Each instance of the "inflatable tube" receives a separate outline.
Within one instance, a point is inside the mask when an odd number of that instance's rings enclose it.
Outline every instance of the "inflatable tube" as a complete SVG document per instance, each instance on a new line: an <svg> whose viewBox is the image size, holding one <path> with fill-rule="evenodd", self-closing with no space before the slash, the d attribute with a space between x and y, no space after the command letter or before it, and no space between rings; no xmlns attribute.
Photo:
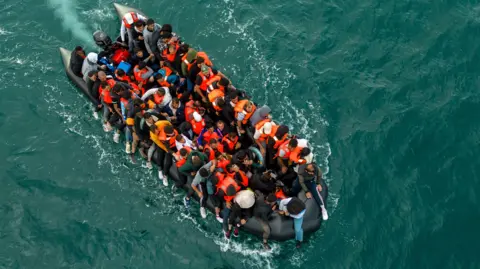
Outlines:
<svg viewBox="0 0 480 269"><path fill-rule="evenodd" d="M269 221L269 225L271 229L270 240L284 241L295 238L295 233L293 227L293 218L282 216L274 212ZM306 212L304 216L303 229L305 234L313 233L321 227L322 220L320 207L316 203L314 199L307 199L303 191L297 196L306 203ZM60 48L60 52L67 76L88 98L94 105L98 102L89 94L86 83L81 78L76 76L69 67L71 51L64 48ZM242 226L242 230L257 236L262 236L263 231L261 226L255 218L250 218L244 226ZM169 172L169 179L173 180L178 185L186 190L190 189L191 182L182 182L183 176L180 176L176 165L171 165ZM139 10L122 5L114 3L116 9L120 20L126 12L136 12L144 14ZM328 188L324 181L321 181L322 192L320 193L324 201L327 201ZM263 161L263 158L258 149L254 147L249 148ZM207 204L207 208L214 213L214 208L209 198ZM158 163L158 150L153 157L153 162Z"/></svg>
<svg viewBox="0 0 480 269"><path fill-rule="evenodd" d="M253 146L252 146L248 148L250 149L248 150L251 150L255 155L259 163L262 167L265 167L264 159L262 154L261 153L259 149Z"/></svg>

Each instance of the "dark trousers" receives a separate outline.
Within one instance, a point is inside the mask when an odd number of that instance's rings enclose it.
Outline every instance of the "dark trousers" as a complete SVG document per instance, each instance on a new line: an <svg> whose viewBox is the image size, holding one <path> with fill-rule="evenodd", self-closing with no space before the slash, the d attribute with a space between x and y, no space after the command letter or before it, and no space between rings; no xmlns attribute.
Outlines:
<svg viewBox="0 0 480 269"><path fill-rule="evenodd" d="M323 205L322 201L320 197L320 194L317 189L317 185L313 180L309 180L304 182L308 189L319 206L321 206ZM291 194L292 196L296 196L302 189L298 178L293 182L292 190L291 188Z"/></svg>

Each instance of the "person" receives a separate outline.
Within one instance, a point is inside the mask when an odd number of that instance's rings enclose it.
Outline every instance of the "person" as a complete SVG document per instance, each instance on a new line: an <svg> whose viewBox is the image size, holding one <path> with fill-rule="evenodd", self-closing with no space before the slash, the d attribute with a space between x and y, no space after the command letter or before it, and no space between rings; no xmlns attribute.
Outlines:
<svg viewBox="0 0 480 269"><path fill-rule="evenodd" d="M241 142L237 141L239 140L237 132L235 130L231 130L227 135L223 137L222 142L223 147L226 153L233 155L237 150L241 148Z"/></svg>
<svg viewBox="0 0 480 269"><path fill-rule="evenodd" d="M75 75L79 77L83 78L84 76L82 72L82 68L85 57L86 59L85 52L81 46L77 46L72 52L71 54L70 61L70 68Z"/></svg>
<svg viewBox="0 0 480 269"><path fill-rule="evenodd" d="M209 67L203 63L201 65L200 71L196 77L194 90L201 98L203 103L207 103L207 97L209 84L215 79L215 76L221 74L215 69Z"/></svg>
<svg viewBox="0 0 480 269"><path fill-rule="evenodd" d="M152 169L153 167L151 163L151 160L155 151L156 147L154 142L150 139L151 126L155 124L155 122L157 122L165 119L161 119L160 115L155 115L154 113L150 112L145 112L143 115L143 121L141 120L136 120L136 122L140 124L135 127L137 133L141 138L141 139L150 144L148 148L147 161L146 166L148 169ZM149 142L153 142L154 143L149 143Z"/></svg>
<svg viewBox="0 0 480 269"><path fill-rule="evenodd" d="M139 64L134 67L134 71L133 69L135 79L139 84L138 83L139 88L143 88L141 87L145 84L149 78L153 73L153 70L149 67L147 65L145 61L140 61Z"/></svg>
<svg viewBox="0 0 480 269"><path fill-rule="evenodd" d="M276 160L277 160L277 164L280 169L279 177L276 179L281 181L289 188L291 188L293 183L297 176L293 168L292 162L290 160L290 156L293 151L297 148L298 144L298 140L294 137L288 140L287 140L281 145L279 147L275 156Z"/></svg>
<svg viewBox="0 0 480 269"><path fill-rule="evenodd" d="M160 30L160 37L158 41L157 42L157 47L159 52L161 52L168 48L169 41L170 42L174 42L181 43L179 38L177 34L173 31L173 27L169 24L163 24Z"/></svg>
<svg viewBox="0 0 480 269"><path fill-rule="evenodd" d="M88 73L88 77L86 83L88 91L93 98L94 104L93 115L95 119L99 119L98 112L102 109L102 105L99 98L99 93L98 89L100 86L101 81L98 78L98 72L93 70Z"/></svg>
<svg viewBox="0 0 480 269"><path fill-rule="evenodd" d="M275 181L276 175L270 170L268 170L262 173L257 173L253 174L253 175L249 182L249 186L252 190L261 192L265 195L275 192L276 186Z"/></svg>
<svg viewBox="0 0 480 269"><path fill-rule="evenodd" d="M187 182L192 182L194 177L199 169L208 162L208 159L206 155L198 151L194 150L192 150L188 156L186 162L183 166L179 168L179 173L180 173L187 177ZM190 197L186 196L184 199L184 204L187 209L189 208L190 204Z"/></svg>
<svg viewBox="0 0 480 269"><path fill-rule="evenodd" d="M153 97L154 107L158 109L158 111L162 111L164 107L169 105L172 99L169 89L165 87L160 87L162 88L153 88L144 93L144 95L140 98L144 101L145 101L150 98ZM166 113L165 113L161 115L165 116L166 118L170 116Z"/></svg>
<svg viewBox="0 0 480 269"><path fill-rule="evenodd" d="M216 124L217 130L221 132L222 136L223 137L227 135L230 131L230 127L226 126L223 120L217 120Z"/></svg>
<svg viewBox="0 0 480 269"><path fill-rule="evenodd" d="M132 29L131 34L132 38L133 36L134 44L133 42L134 48L140 48L142 51L146 51L146 50L143 33L144 33L145 23L145 21L141 20L139 20L134 23L133 31ZM131 52L133 49L133 48L131 48Z"/></svg>
<svg viewBox="0 0 480 269"><path fill-rule="evenodd" d="M120 31L120 36L122 43L125 43L127 38L128 38L128 45L130 52L131 50L132 52L135 47L134 38L132 35L134 24L138 21L142 21L146 22L147 18L140 14L135 12L131 12L127 13L123 16Z"/></svg>
<svg viewBox="0 0 480 269"><path fill-rule="evenodd" d="M179 125L179 127L180 133L189 139L193 141L195 137L195 133L193 132L191 123L187 121L186 121Z"/></svg>
<svg viewBox="0 0 480 269"><path fill-rule="evenodd" d="M206 218L206 209L205 209L207 198L208 200L209 194L207 188L207 182L215 170L216 166L216 161L210 161L201 167L198 172L195 176L191 184L192 189L193 191L189 190L187 195L189 201L194 190L200 199L200 213L202 218Z"/></svg>
<svg viewBox="0 0 480 269"><path fill-rule="evenodd" d="M135 48L133 53L128 60L128 63L135 67L136 66L141 62L145 62L148 65L153 58L153 56L147 55L144 52L141 48Z"/></svg>
<svg viewBox="0 0 480 269"><path fill-rule="evenodd" d="M104 65L99 66L97 62L98 60L98 54L93 52L90 52L83 61L82 65L81 72L83 75L83 80L86 82L88 78L88 73L91 71L97 71L102 69L106 69Z"/></svg>
<svg viewBox="0 0 480 269"><path fill-rule="evenodd" d="M180 150L182 148L187 147L191 149L196 149L196 147L194 143L188 138L184 135L182 134L178 134L176 138L176 146L177 150Z"/></svg>
<svg viewBox="0 0 480 269"><path fill-rule="evenodd" d="M267 149L266 140L267 138L276 132L277 127L274 123L269 120L271 119L266 119L259 122L255 125L255 132L253 138L255 142L259 148L261 153L265 158L266 155L266 147Z"/></svg>
<svg viewBox="0 0 480 269"><path fill-rule="evenodd" d="M166 113L167 120L168 118L174 126L178 126L184 122L185 120L185 108L181 101L177 98L176 97L171 100L171 102L167 105L162 108L161 113Z"/></svg>
<svg viewBox="0 0 480 269"><path fill-rule="evenodd" d="M190 121L192 128L193 131L197 136L201 133L204 128L206 124L204 119L203 118L199 113L195 111L192 115L193 115L193 119Z"/></svg>
<svg viewBox="0 0 480 269"><path fill-rule="evenodd" d="M176 147L175 143L175 139L178 133L173 127L169 121L163 120L157 122L150 127L150 138L155 144L153 150L149 150L149 156L154 153L150 153L157 147L162 149L158 151L158 161L157 165L159 166L158 175L159 179L163 180L163 186L168 186L168 180L167 176L170 168L172 164L172 155Z"/></svg>
<svg viewBox="0 0 480 269"><path fill-rule="evenodd" d="M275 195L271 193L267 196L260 192L255 192L257 196L253 210L253 215L258 222L261 226L263 231L262 237L263 239L262 243L265 250L269 250L271 249L268 243L268 239L270 235L271 230L269 224L269 219L273 211L276 207L276 203L277 199Z"/></svg>
<svg viewBox="0 0 480 269"><path fill-rule="evenodd" d="M239 133L245 133L244 125L245 126L246 126L250 118L255 111L256 107L254 103L246 99L245 100L241 100L236 104L234 108L236 121L237 121L237 128Z"/></svg>
<svg viewBox="0 0 480 269"><path fill-rule="evenodd" d="M305 164L299 166L298 171L298 178L294 182L291 191L291 196L296 196L302 190L304 191L307 198L310 199L313 197L322 210L322 216L323 220L328 220L328 214L321 197L322 186L321 185L322 177L322 173L320 169L317 165L313 163Z"/></svg>
<svg viewBox="0 0 480 269"><path fill-rule="evenodd" d="M294 197L292 198L288 198L280 200L279 205L279 214L291 217L294 221L294 225L296 245L297 248L300 248L303 241L303 230L302 226L303 222L303 217L306 211L306 208L304 202L298 198Z"/></svg>
<svg viewBox="0 0 480 269"><path fill-rule="evenodd" d="M220 154L224 153L222 144L218 142L219 141L215 138L211 138L209 141L209 143L204 146L204 150L203 152L208 156L209 160L214 160Z"/></svg>
<svg viewBox="0 0 480 269"><path fill-rule="evenodd" d="M145 46L146 49L149 55L154 56L156 52L157 53L158 53L158 49L156 45L158 41L160 38L160 29L161 29L160 25L156 24L154 20L150 18L146 21L146 27L144 30L143 35Z"/></svg>
<svg viewBox="0 0 480 269"><path fill-rule="evenodd" d="M215 194L219 201L225 201L225 206L222 212L223 222L223 228L224 234L227 239L230 239L231 233L231 227L229 227L229 218L231 211L232 205L232 201L237 193L241 188L237 182L232 177L227 174L223 179L218 182L217 186L217 190ZM238 237L238 227L235 226L234 231L234 235ZM217 219L218 221L219 215Z"/></svg>
<svg viewBox="0 0 480 269"><path fill-rule="evenodd" d="M206 122L205 126L198 136L197 141L197 145L199 145L199 148L202 149L208 143L213 139L221 140L223 137L222 133L218 130L212 122Z"/></svg>
<svg viewBox="0 0 480 269"><path fill-rule="evenodd" d="M225 234L226 237L229 238L231 233L232 227L235 227L233 234L235 237L239 237L239 228L243 225L245 225L248 220L252 215L252 212L255 201L254 193L250 190L242 190L237 192L231 204L231 211L228 218L228 223L227 230ZM241 221L237 221L238 218Z"/></svg>

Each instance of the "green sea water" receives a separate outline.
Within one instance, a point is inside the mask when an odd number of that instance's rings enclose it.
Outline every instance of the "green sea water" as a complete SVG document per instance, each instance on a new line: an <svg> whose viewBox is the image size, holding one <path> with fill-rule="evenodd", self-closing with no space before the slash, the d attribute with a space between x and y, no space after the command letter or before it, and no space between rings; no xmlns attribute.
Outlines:
<svg viewBox="0 0 480 269"><path fill-rule="evenodd" d="M330 218L318 232L308 236L301 251L294 250L294 242L273 243L273 252L263 252L257 238L244 234L228 243L223 238L220 226L211 215L204 221L195 209L189 214L183 210L181 194L172 195L169 188L158 187L155 174L140 164L132 165L123 151L92 117L90 104L66 78L58 51L59 46L70 47L92 44L89 35L98 28L107 31L113 38L119 31L119 22L110 0L0 0L2 19L0 26L0 181L0 268L212 268L480 268L480 216L479 153L480 123L478 119L480 75L480 1L406 1L354 0L348 1L280 0L130 1L121 3L139 8L162 23L171 23L184 40L209 53L216 66L230 77L236 86L247 90L259 104L269 104L275 117L312 142L317 161L325 171L330 190L328 205Z"/></svg>

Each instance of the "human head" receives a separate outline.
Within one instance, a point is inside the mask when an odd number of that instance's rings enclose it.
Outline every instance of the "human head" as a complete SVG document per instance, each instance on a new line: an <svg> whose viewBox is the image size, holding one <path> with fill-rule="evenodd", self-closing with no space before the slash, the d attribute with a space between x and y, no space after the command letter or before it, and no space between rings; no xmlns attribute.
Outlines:
<svg viewBox="0 0 480 269"><path fill-rule="evenodd" d="M85 54L85 52L81 46L77 46L76 48L75 46L75 51L77 55L84 56Z"/></svg>
<svg viewBox="0 0 480 269"><path fill-rule="evenodd" d="M183 144L184 143L186 142L184 138L181 134L178 134L176 137L176 141Z"/></svg>
<svg viewBox="0 0 480 269"><path fill-rule="evenodd" d="M155 80L159 83L163 82L164 81L164 77L163 74L159 73L157 73L154 78L155 78Z"/></svg>
<svg viewBox="0 0 480 269"><path fill-rule="evenodd" d="M164 96L166 94L166 90L162 87L163 88L159 88L156 93L160 96Z"/></svg>
<svg viewBox="0 0 480 269"><path fill-rule="evenodd" d="M277 199L275 195L274 194L270 194L266 197L265 201L268 205L272 205L276 203Z"/></svg>
<svg viewBox="0 0 480 269"><path fill-rule="evenodd" d="M222 77L218 83L219 85L225 87L229 86L230 82L227 78L223 77Z"/></svg>
<svg viewBox="0 0 480 269"><path fill-rule="evenodd" d="M145 112L143 116L143 117L147 123L151 125L154 124L154 119L150 113L149 112Z"/></svg>
<svg viewBox="0 0 480 269"><path fill-rule="evenodd" d="M201 165L202 161L200 157L198 156L192 156L192 164L196 166L197 166Z"/></svg>
<svg viewBox="0 0 480 269"><path fill-rule="evenodd" d="M145 68L146 68L147 65L146 62L142 61L140 61L138 65L138 68L141 70Z"/></svg>
<svg viewBox="0 0 480 269"><path fill-rule="evenodd" d="M122 69L118 69L115 71L117 76L122 77L126 75L125 71Z"/></svg>
<svg viewBox="0 0 480 269"><path fill-rule="evenodd" d="M209 67L204 64L202 64L201 68L201 72L204 73L202 74L206 76L210 74L210 70Z"/></svg>
<svg viewBox="0 0 480 269"><path fill-rule="evenodd" d="M110 89L110 85L107 83L109 82L103 81L100 83L100 85L103 90L107 90L108 92Z"/></svg>
<svg viewBox="0 0 480 269"><path fill-rule="evenodd" d="M146 23L147 27L146 27L149 32L153 32L153 31L155 27L155 21L153 19L149 18Z"/></svg>
<svg viewBox="0 0 480 269"><path fill-rule="evenodd" d="M228 134L228 138L231 140L235 140L237 138L238 134L236 130L231 130Z"/></svg>
<svg viewBox="0 0 480 269"><path fill-rule="evenodd" d="M214 101L218 107L222 108L225 104L225 102L224 98L220 96L221 97L217 97L215 101L214 99Z"/></svg>
<svg viewBox="0 0 480 269"><path fill-rule="evenodd" d="M144 28L144 24L145 25L143 21L141 20L137 20L139 21L135 22L135 27L136 27L138 31L143 32Z"/></svg>
<svg viewBox="0 0 480 269"><path fill-rule="evenodd" d="M298 140L296 138L292 138L289 142L288 144L288 148L291 150L297 147L298 145Z"/></svg>
<svg viewBox="0 0 480 269"><path fill-rule="evenodd" d="M155 134L158 134L159 131L156 125L154 124L153 123L150 127L150 131Z"/></svg>
<svg viewBox="0 0 480 269"><path fill-rule="evenodd" d="M167 125L164 127L164 131L167 136L170 137L174 136L175 134L173 126L169 125Z"/></svg>
<svg viewBox="0 0 480 269"><path fill-rule="evenodd" d="M181 157L186 158L188 155L188 150L185 148L181 148L179 152Z"/></svg>
<svg viewBox="0 0 480 269"><path fill-rule="evenodd" d="M244 108L246 112L250 113L251 112L253 111L253 102L250 101L246 103Z"/></svg>
<svg viewBox="0 0 480 269"><path fill-rule="evenodd" d="M172 106L174 109L178 109L180 105L180 101L179 99L175 97L175 98L172 99Z"/></svg>
<svg viewBox="0 0 480 269"><path fill-rule="evenodd" d="M98 72L93 70L91 71L89 71L88 76L92 81L96 81L98 74Z"/></svg>
<svg viewBox="0 0 480 269"><path fill-rule="evenodd" d="M207 169L202 167L199 171L199 175L204 178L209 176L209 173Z"/></svg>
<svg viewBox="0 0 480 269"><path fill-rule="evenodd" d="M218 120L216 124L216 125L219 130L223 130L225 126L224 122L222 120Z"/></svg>
<svg viewBox="0 0 480 269"><path fill-rule="evenodd" d="M213 133L214 131L214 126L212 122L208 121L207 121L205 125L205 129L206 128L208 132Z"/></svg>
<svg viewBox="0 0 480 269"><path fill-rule="evenodd" d="M121 85L117 83L117 84L114 85L112 89L113 92L120 95L123 91L124 90L122 86Z"/></svg>
<svg viewBox="0 0 480 269"><path fill-rule="evenodd" d="M196 62L197 66L201 68L203 65L205 61L205 59L203 57L199 56L197 56L195 64Z"/></svg>
<svg viewBox="0 0 480 269"><path fill-rule="evenodd" d="M234 103L234 104L238 102L239 95L237 91L233 91L231 92L230 92L229 96L232 103Z"/></svg>
<svg viewBox="0 0 480 269"><path fill-rule="evenodd" d="M98 72L97 76L99 80L103 82L104 81L106 81L107 77L106 78L106 73L103 71L98 71Z"/></svg>
<svg viewBox="0 0 480 269"><path fill-rule="evenodd" d="M134 53L135 53L137 57L142 58L143 58L144 54L143 55L143 50L140 48L138 47L134 49Z"/></svg>
<svg viewBox="0 0 480 269"><path fill-rule="evenodd" d="M315 174L315 168L313 164L311 163L309 164L307 164L305 168L305 172L308 174L313 175Z"/></svg>
<svg viewBox="0 0 480 269"><path fill-rule="evenodd" d="M166 32L171 33L173 32L173 27L169 24L163 24L161 30L162 32Z"/></svg>
<svg viewBox="0 0 480 269"><path fill-rule="evenodd" d="M229 185L226 190L226 195L229 196L234 196L237 192L235 187L233 186L235 185Z"/></svg>
<svg viewBox="0 0 480 269"><path fill-rule="evenodd" d="M290 215L295 215L299 214L305 209L305 205L303 201L296 197L294 197L288 202L287 207L287 211L288 211Z"/></svg>
<svg viewBox="0 0 480 269"><path fill-rule="evenodd" d="M217 149L218 147L218 140L214 138L211 138L209 142L209 146L210 145L212 149Z"/></svg>

